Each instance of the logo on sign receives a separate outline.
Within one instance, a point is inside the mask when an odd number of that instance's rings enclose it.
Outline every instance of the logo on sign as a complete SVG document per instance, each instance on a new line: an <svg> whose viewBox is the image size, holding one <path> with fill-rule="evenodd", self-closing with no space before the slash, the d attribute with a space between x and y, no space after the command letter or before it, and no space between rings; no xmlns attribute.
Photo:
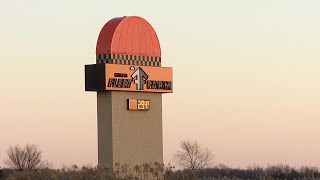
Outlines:
<svg viewBox="0 0 320 180"><path fill-rule="evenodd" d="M119 72L114 73L114 78L109 78L107 86L113 88L125 88L130 89L133 81L135 85L136 83L136 90L143 91L146 87L146 89L163 90L172 90L172 82L170 81L165 81L149 80L149 75L140 67L136 69L133 65L132 67L131 65L130 70L134 71L131 75L131 79L127 79L127 77L129 77L127 73L123 73Z"/></svg>
<svg viewBox="0 0 320 180"><path fill-rule="evenodd" d="M136 88L138 90L143 90L144 88L144 84L146 84L146 80L147 80L149 76L146 73L140 66L135 72L131 75L132 79L135 79L134 83L137 85Z"/></svg>

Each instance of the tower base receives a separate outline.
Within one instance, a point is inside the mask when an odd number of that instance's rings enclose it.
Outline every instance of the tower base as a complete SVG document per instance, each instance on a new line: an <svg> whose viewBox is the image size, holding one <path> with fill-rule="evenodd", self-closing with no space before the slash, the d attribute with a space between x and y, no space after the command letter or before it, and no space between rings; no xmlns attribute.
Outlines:
<svg viewBox="0 0 320 180"><path fill-rule="evenodd" d="M112 168L116 164L114 163L127 164L131 166L140 165L146 163L152 163L157 162L163 164L162 124L162 94L158 93L131 92L115 91L105 91L103 92L97 92L97 103L98 125L98 164L107 168ZM150 100L150 111L131 111L127 110L127 99L139 99Z"/></svg>

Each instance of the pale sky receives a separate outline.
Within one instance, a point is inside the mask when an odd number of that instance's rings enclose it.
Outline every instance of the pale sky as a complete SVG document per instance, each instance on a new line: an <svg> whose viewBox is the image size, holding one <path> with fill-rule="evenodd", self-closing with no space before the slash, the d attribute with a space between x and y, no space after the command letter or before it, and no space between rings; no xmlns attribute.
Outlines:
<svg viewBox="0 0 320 180"><path fill-rule="evenodd" d="M320 23L320 0L241 0L175 1L171 0L151 1L147 0L141 1L89 1L81 0L75 1L57 0L53 1L33 0L2 0L0 4L0 164L2 167L9 146L17 144L23 145L27 143L37 144L43 151L43 158L53 163L55 167L76 164L97 164L97 139L96 92L84 92L84 64L95 64L95 50L97 38L100 30L107 21L114 17L134 15L144 17L153 27L159 36L162 53L162 66L174 67L174 94L163 94L163 125L164 161L173 163L172 154L178 149L179 141L187 139L194 140L207 147L215 154L215 164L223 163L232 167L245 167L256 164L263 165L283 163L298 167L302 165L320 166Z"/></svg>

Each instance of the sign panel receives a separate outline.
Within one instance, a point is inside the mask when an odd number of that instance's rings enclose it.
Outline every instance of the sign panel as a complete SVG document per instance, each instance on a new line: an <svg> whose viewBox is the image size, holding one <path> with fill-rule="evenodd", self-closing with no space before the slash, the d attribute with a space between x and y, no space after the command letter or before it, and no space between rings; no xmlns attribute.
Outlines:
<svg viewBox="0 0 320 180"><path fill-rule="evenodd" d="M134 99L127 99L127 104L128 110L135 111L146 111L150 110L150 100Z"/></svg>
<svg viewBox="0 0 320 180"><path fill-rule="evenodd" d="M127 65L109 64L105 64L105 80L106 90L134 91L149 92L173 92L172 75L172 68L164 67L139 66Z"/></svg>

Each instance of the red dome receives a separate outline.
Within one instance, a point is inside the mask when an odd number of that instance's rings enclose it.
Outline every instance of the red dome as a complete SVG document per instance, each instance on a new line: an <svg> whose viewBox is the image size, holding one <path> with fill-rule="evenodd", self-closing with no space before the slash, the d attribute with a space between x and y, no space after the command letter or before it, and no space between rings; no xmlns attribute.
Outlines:
<svg viewBox="0 0 320 180"><path fill-rule="evenodd" d="M155 31L152 27L147 21L140 17L134 16L129 16L127 17L120 17L112 19L105 24L100 33L98 39L96 49L96 54L123 54L141 56L152 56L161 57L161 51L159 41Z"/></svg>

